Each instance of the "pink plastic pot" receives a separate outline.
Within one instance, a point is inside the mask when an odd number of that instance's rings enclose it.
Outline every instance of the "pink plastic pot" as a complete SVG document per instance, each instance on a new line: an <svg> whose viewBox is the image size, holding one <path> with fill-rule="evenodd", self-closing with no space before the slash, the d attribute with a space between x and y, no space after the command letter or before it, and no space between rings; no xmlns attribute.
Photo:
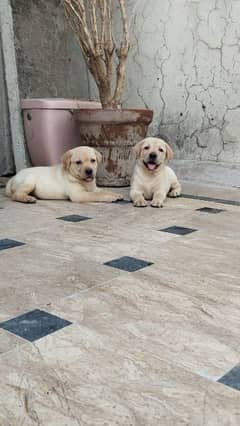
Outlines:
<svg viewBox="0 0 240 426"><path fill-rule="evenodd" d="M80 145L80 141L79 130L73 117L72 112L83 108L91 109L102 108L99 102L92 101L65 99L59 99L24 99L22 102L22 108L26 142L30 157L33 166L50 166L58 164L64 152L75 147Z"/></svg>

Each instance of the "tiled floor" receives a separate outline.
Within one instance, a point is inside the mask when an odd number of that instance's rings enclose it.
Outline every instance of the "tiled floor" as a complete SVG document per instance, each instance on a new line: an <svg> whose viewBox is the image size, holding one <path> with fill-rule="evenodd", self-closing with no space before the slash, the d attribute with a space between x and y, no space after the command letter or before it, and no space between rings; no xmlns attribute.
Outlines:
<svg viewBox="0 0 240 426"><path fill-rule="evenodd" d="M0 406L0 426L7 426L131 426L231 426L240 424L240 201L240 191L184 185L185 197L167 200L164 209L136 209L129 203L77 205L69 202L39 201L34 205L23 205L9 201L0 193Z"/></svg>

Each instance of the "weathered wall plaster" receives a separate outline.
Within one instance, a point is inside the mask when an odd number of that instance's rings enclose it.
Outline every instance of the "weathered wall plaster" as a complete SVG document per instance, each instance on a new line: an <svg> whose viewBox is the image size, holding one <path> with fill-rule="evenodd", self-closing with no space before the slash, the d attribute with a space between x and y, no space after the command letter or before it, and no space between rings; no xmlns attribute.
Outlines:
<svg viewBox="0 0 240 426"><path fill-rule="evenodd" d="M5 174L12 173L15 167L17 171L23 168L27 165L27 157L24 142L24 138L20 106L20 102L18 80L14 40L14 35L12 15L10 0L2 0L0 4L0 31L1 35L0 40L1 57L0 72L0 78L2 78L0 87L1 105L1 124L2 128L1 132L0 155L2 155L3 161L1 165L0 175Z"/></svg>
<svg viewBox="0 0 240 426"><path fill-rule="evenodd" d="M129 58L126 94L126 103L133 105L146 106L154 109L155 115L151 130L152 134L167 137L173 145L177 159L188 159L233 162L240 162L240 51L239 47L240 27L240 0L235 0L143 0L130 2L129 9L137 5L132 18L133 47Z"/></svg>
<svg viewBox="0 0 240 426"><path fill-rule="evenodd" d="M81 51L75 38L69 28L64 17L63 8L61 0L11 0L13 11L16 50L18 67L20 92L22 98L27 97L55 97L86 98L88 95L88 78L84 61L82 59Z"/></svg>

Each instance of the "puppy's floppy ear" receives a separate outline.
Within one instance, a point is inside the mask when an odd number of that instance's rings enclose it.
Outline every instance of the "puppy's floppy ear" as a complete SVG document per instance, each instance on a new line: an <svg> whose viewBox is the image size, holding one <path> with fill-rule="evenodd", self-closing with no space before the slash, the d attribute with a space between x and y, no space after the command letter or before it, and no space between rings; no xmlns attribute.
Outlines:
<svg viewBox="0 0 240 426"><path fill-rule="evenodd" d="M168 161L172 159L173 157L173 152L171 148L168 143L165 142L166 148L166 158Z"/></svg>
<svg viewBox="0 0 240 426"><path fill-rule="evenodd" d="M94 149L97 160L97 161L99 164L102 160L102 154L98 151L95 149Z"/></svg>
<svg viewBox="0 0 240 426"><path fill-rule="evenodd" d="M61 161L63 165L64 169L68 170L70 166L72 153L71 150L67 150L69 151L65 152L61 159Z"/></svg>
<svg viewBox="0 0 240 426"><path fill-rule="evenodd" d="M142 140L136 144L133 148L133 150L132 150L135 157L137 160L140 156L142 147L145 140L144 138L143 140Z"/></svg>

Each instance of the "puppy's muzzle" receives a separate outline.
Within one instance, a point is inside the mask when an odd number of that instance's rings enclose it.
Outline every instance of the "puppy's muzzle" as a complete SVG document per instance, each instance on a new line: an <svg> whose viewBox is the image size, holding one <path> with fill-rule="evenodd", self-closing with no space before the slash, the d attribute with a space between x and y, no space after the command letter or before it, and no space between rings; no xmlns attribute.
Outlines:
<svg viewBox="0 0 240 426"><path fill-rule="evenodd" d="M149 162L156 162L157 156L158 155L154 152L151 152L149 155Z"/></svg>
<svg viewBox="0 0 240 426"><path fill-rule="evenodd" d="M157 162L157 154L154 152L150 152L148 156L148 158L147 162L144 162L145 166L150 170L152 171L156 169L159 165Z"/></svg>
<svg viewBox="0 0 240 426"><path fill-rule="evenodd" d="M93 170L90 168L86 168L85 171L86 180L92 180L93 178Z"/></svg>

